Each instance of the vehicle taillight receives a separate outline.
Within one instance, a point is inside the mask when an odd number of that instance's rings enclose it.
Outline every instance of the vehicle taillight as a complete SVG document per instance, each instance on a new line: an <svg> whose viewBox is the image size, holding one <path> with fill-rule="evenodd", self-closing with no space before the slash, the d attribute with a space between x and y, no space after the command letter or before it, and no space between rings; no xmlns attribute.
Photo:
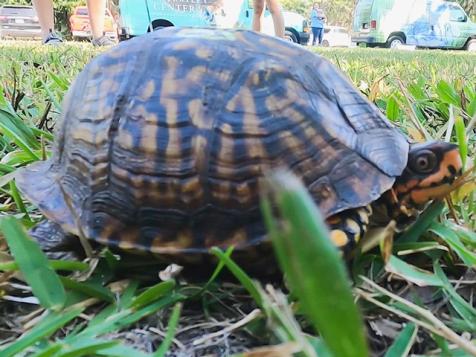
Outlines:
<svg viewBox="0 0 476 357"><path fill-rule="evenodd" d="M370 25L371 29L376 29L377 25L377 21L375 20L371 20L371 21Z"/></svg>
<svg viewBox="0 0 476 357"><path fill-rule="evenodd" d="M8 18L6 16L0 16L0 21L4 21Z"/></svg>

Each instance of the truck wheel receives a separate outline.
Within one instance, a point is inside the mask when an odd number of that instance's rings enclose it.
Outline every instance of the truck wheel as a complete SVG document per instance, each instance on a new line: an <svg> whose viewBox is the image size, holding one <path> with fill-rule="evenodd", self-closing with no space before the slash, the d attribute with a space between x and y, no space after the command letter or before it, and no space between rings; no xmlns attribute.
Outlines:
<svg viewBox="0 0 476 357"><path fill-rule="evenodd" d="M401 45L403 45L405 44L405 40L400 36L399 35L395 35L390 37L387 42L387 47L393 49L397 48Z"/></svg>
<svg viewBox="0 0 476 357"><path fill-rule="evenodd" d="M298 40L293 32L289 31L286 30L285 33L285 39L291 42L298 43Z"/></svg>
<svg viewBox="0 0 476 357"><path fill-rule="evenodd" d="M468 42L466 47L467 51L472 51L470 52L476 51L476 39L473 39L469 41Z"/></svg>
<svg viewBox="0 0 476 357"><path fill-rule="evenodd" d="M330 45L328 41L329 40L323 40L322 45L324 47L330 47Z"/></svg>

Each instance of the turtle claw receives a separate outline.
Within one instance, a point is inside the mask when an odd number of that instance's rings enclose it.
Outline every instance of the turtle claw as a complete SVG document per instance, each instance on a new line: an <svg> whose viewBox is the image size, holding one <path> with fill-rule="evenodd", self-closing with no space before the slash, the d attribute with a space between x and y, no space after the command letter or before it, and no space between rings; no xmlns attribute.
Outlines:
<svg viewBox="0 0 476 357"><path fill-rule="evenodd" d="M30 236L37 241L43 251L49 259L56 260L81 260L85 258L85 254L78 237L70 234L65 234L59 225L46 219L38 224L29 231Z"/></svg>

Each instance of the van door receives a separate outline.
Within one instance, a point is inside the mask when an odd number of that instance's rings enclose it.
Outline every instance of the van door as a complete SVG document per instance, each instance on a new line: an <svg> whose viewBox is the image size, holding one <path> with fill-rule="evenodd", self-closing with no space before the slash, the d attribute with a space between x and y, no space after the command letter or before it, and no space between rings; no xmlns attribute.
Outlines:
<svg viewBox="0 0 476 357"><path fill-rule="evenodd" d="M250 29L252 28L253 10L253 0L243 0L245 1L241 1L239 21L238 19L237 27L241 28ZM240 3L240 1L237 1L237 3Z"/></svg>
<svg viewBox="0 0 476 357"><path fill-rule="evenodd" d="M432 29L438 42L432 47L449 48L459 48L463 47L466 41L467 37L468 18L463 9L458 4L449 2L438 2L433 3L432 10L430 17Z"/></svg>
<svg viewBox="0 0 476 357"><path fill-rule="evenodd" d="M446 19L447 17L447 23L444 24L445 32L445 36L444 41L445 47L452 48L462 48L465 44L468 37L468 32L469 28L468 23L468 17L462 8L458 4L452 3L447 3L445 11L447 12Z"/></svg>
<svg viewBox="0 0 476 357"><path fill-rule="evenodd" d="M431 47L432 43L436 43L435 35L430 24L431 1L427 1L415 0L409 8L408 23L405 29L407 40L407 44L422 47Z"/></svg>

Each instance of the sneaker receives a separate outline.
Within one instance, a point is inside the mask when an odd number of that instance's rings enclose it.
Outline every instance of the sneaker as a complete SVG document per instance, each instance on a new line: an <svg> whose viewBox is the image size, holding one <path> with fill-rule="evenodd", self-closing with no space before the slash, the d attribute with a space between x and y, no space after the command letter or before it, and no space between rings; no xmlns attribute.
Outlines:
<svg viewBox="0 0 476 357"><path fill-rule="evenodd" d="M102 36L102 37L95 39L94 39L90 42L94 45L92 46L101 46L99 47L106 46L111 46L115 45L115 41L114 43L110 38L106 36Z"/></svg>
<svg viewBox="0 0 476 357"><path fill-rule="evenodd" d="M56 33L51 30L50 31L47 37L43 42L43 44L52 45L58 45L62 43L63 41Z"/></svg>

